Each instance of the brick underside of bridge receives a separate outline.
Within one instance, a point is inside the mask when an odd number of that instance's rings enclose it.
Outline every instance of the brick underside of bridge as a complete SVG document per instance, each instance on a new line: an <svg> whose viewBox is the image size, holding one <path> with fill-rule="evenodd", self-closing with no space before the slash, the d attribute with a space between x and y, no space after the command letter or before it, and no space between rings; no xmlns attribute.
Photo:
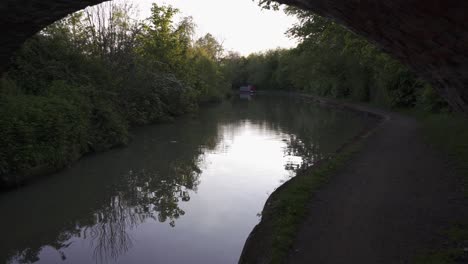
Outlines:
<svg viewBox="0 0 468 264"><path fill-rule="evenodd" d="M423 78L431 82L454 109L461 112L468 113L468 41L468 19L465 15L468 11L468 1L452 0L387 0L383 1L369 0L278 0L283 3L297 6L331 18L345 25L357 33L364 36L407 65ZM11 56L25 40L49 24L73 12L94 4L98 4L104 0L3 0L0 6L0 27L2 34L0 41L0 71L4 71L9 64Z"/></svg>

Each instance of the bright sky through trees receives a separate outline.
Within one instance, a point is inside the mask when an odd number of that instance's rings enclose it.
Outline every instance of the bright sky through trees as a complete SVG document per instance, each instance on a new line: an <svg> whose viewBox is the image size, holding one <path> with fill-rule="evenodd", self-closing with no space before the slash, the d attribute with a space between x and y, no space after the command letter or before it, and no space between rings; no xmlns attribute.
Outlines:
<svg viewBox="0 0 468 264"><path fill-rule="evenodd" d="M159 4L169 4L181 10L182 16L192 16L197 26L196 35L201 36L207 33L213 34L216 38L222 42L225 49L239 52L244 55L278 47L286 48L296 46L295 40L290 39L283 33L296 22L296 18L287 16L282 11L262 10L258 5L258 1L248 0L130 0L137 6L140 11L140 16L146 18L150 13L151 3L155 2Z"/></svg>

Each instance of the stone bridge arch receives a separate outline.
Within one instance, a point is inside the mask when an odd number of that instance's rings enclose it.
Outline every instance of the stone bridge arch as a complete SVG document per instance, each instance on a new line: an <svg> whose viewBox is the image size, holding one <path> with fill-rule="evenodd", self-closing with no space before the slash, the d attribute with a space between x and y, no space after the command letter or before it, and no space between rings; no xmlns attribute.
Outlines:
<svg viewBox="0 0 468 264"><path fill-rule="evenodd" d="M441 95L445 98L456 111L468 113L468 18L466 14L468 10L468 1L456 0L284 0L277 0L282 3L297 6L331 18L345 25L357 33L364 36L410 67L419 75L433 84ZM0 46L0 71L4 71L8 65L11 56L25 40L46 26L67 15L91 5L100 3L107 0L2 0L0 7L0 27L1 31Z"/></svg>

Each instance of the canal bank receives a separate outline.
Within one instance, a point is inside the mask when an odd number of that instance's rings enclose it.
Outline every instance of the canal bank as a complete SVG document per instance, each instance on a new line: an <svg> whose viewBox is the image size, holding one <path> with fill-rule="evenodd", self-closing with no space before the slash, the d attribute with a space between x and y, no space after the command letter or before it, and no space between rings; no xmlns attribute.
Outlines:
<svg viewBox="0 0 468 264"><path fill-rule="evenodd" d="M383 117L384 121L355 139L337 152L334 159L321 162L315 167L300 173L270 196L263 210L261 223L255 227L245 244L239 263L410 263L419 255L424 254L427 250L447 247L447 242L442 233L468 218L466 198L460 184L460 178L455 171L448 168L447 158L426 144L420 133L418 121L410 117L369 107L309 96L315 101L379 115Z"/></svg>
<svg viewBox="0 0 468 264"><path fill-rule="evenodd" d="M0 249L0 262L11 263L191 263L234 263L238 261L246 238L258 221L263 205L272 192L303 169L327 156L374 121L364 115L333 108L323 107L297 96L258 95L251 98L239 98L201 109L199 115L183 117L171 123L139 128L135 130L133 139L127 147L84 157L65 170L18 189L1 194L0 209L5 214L0 220L0 231L3 237Z"/></svg>

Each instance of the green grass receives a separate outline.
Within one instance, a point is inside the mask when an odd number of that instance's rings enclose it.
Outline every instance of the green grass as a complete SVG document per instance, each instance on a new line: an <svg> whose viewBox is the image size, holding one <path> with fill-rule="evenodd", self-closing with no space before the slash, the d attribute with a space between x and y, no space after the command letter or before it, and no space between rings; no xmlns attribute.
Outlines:
<svg viewBox="0 0 468 264"><path fill-rule="evenodd" d="M438 114L429 114L413 113L421 122L421 129L426 141L436 149L447 155L457 173L462 176L464 192L468 199L468 121L466 117L448 113ZM446 247L442 249L432 250L420 255L416 258L415 263L422 264L441 264L464 263L468 260L468 252L465 250L468 246L468 219L465 223L456 225L442 234L446 237Z"/></svg>
<svg viewBox="0 0 468 264"><path fill-rule="evenodd" d="M322 162L318 165L302 171L283 188L272 196L270 205L263 213L264 217L270 220L272 238L270 242L271 248L271 263L282 263L292 247L299 228L305 217L308 210L308 205L313 195L322 185L326 183L329 179L359 148L358 144L354 144L328 160Z"/></svg>
<svg viewBox="0 0 468 264"><path fill-rule="evenodd" d="M362 135L347 143L342 149L328 158L321 161L313 166L297 172L296 176L289 181L278 188L269 198L262 212L262 220L260 224L255 227L246 243L239 263L269 263L273 264L284 263L289 253L292 248L300 227L308 213L310 203L313 199L316 192L325 184L350 160L352 156L362 148ZM370 131L362 131L368 133Z"/></svg>
<svg viewBox="0 0 468 264"><path fill-rule="evenodd" d="M446 154L452 162L454 167L459 174L464 176L465 193L468 195L468 120L466 117L462 116L447 114L434 114L420 117L422 124L422 130L427 141L437 149Z"/></svg>
<svg viewBox="0 0 468 264"><path fill-rule="evenodd" d="M415 264L451 264L466 263L467 259L467 253L465 249L467 245L468 237L468 226L465 224L455 226L444 232L447 239L447 247L443 249L433 250L428 251L416 257Z"/></svg>

